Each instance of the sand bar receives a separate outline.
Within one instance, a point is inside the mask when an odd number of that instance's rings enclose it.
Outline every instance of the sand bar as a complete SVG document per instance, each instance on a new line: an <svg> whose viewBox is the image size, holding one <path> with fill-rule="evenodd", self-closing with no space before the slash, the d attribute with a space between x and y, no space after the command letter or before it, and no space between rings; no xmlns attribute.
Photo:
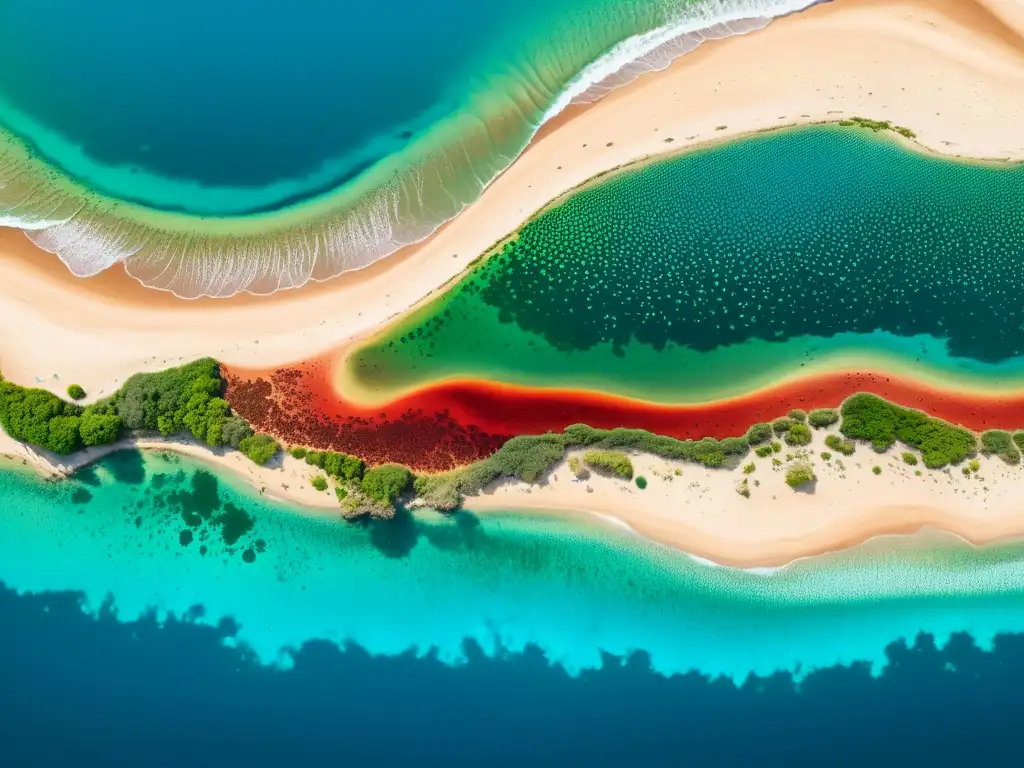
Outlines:
<svg viewBox="0 0 1024 768"><path fill-rule="evenodd" d="M1024 536L1024 468L1008 466L998 457L979 457L980 470L966 478L959 467L936 471L904 463L899 447L880 455L861 444L850 458L835 454L829 462L820 459L825 433L817 432L810 447L817 480L812 491L796 491L785 485L785 455L797 449L784 446L779 458L784 466L773 467L771 458L745 457L740 468L711 470L692 463L673 462L648 455L632 456L636 474L645 476L649 484L642 490L632 483L591 474L587 480L577 480L563 461L542 486L507 481L464 503L473 512L519 509L581 513L600 516L614 524L625 524L636 533L720 564L738 567L769 567L854 546L879 535L918 533L923 528L938 528L976 544ZM738 494L737 486L745 477L750 498ZM753 461L756 470L745 476L741 466Z"/></svg>
<svg viewBox="0 0 1024 768"><path fill-rule="evenodd" d="M571 109L545 128L524 155L469 209L429 239L358 273L272 297L185 302L140 287L121 273L76 281L52 257L37 250L18 231L0 231L0 313L0 368L10 380L60 391L74 380L96 397L115 388L132 372L161 369L206 354L238 367L263 368L298 361L337 349L410 307L460 273L470 261L552 199L604 170L645 157L775 126L834 119L857 114L913 127L924 148L952 155L1006 160L1024 158L1024 45L1013 24L1020 22L1019 4L995 0L838 0L781 20L756 34L708 43L661 73L647 75L590 107Z"/></svg>

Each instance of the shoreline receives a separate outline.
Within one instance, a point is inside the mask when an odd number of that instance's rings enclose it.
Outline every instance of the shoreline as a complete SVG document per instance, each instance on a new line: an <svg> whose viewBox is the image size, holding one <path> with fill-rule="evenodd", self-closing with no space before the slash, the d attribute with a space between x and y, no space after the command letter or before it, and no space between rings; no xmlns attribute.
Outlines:
<svg viewBox="0 0 1024 768"><path fill-rule="evenodd" d="M581 519L616 529L722 567L744 570L785 568L799 561L836 554L885 537L918 536L931 529L957 537L975 547L1024 539L1024 467L1008 465L996 456L978 455L979 470L965 474L960 467L931 470L904 462L902 445L879 454L859 442L854 455L821 459L825 436L834 430L813 430L812 443L801 450L783 444L779 457L807 455L819 476L809 489L792 489L785 484L785 462L749 453L734 467L710 469L691 462L676 461L628 450L636 475L648 479L644 490L625 480L592 473L584 480L576 479L569 467L569 458L579 458L585 450L572 449L536 484L503 478L464 500L462 508L472 514L534 514ZM318 492L309 483L311 477L322 472L285 452L268 466L257 466L237 451L216 450L183 439L127 438L103 447L84 449L70 457L59 457L14 441L0 430L0 459L55 481L123 449L181 454L246 486L261 497L286 505L285 514L304 514L344 522L332 491ZM736 490L745 481L750 495L745 497ZM409 508L414 514L425 505L414 501ZM742 468L751 464L756 468L748 473Z"/></svg>
<svg viewBox="0 0 1024 768"><path fill-rule="evenodd" d="M428 239L360 272L268 298L184 301L142 288L124 274L81 280L29 261L47 259L63 270L55 258L36 250L18 230L0 231L0 257L7 279L0 289L0 312L14 327L33 327L33 345L16 338L0 340L0 364L12 381L60 390L62 381L73 381L96 393L114 388L127 375L209 355L233 367L263 369L330 353L424 301L531 216L565 192L613 168L648 157L663 157L712 140L730 140L745 133L860 114L913 127L922 145L949 156L1024 158L1013 94L1024 88L1024 47L1009 44L983 5L915 0L837 0L776 21L756 33L708 42L660 72L649 73L591 105L565 109L478 201ZM942 114L928 107L944 92ZM971 92L971 105L947 95ZM728 124L728 130L713 131L714 123Z"/></svg>

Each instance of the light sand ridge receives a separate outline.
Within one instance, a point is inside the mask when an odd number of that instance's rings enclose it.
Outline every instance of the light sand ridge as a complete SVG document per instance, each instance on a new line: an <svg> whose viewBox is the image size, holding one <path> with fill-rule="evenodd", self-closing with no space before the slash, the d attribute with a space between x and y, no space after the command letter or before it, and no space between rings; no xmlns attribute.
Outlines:
<svg viewBox="0 0 1024 768"><path fill-rule="evenodd" d="M709 43L660 73L646 75L588 108L571 108L545 127L525 154L464 213L428 240L357 274L265 299L184 302L143 290L126 278L107 275L94 281L78 281L50 268L55 259L32 248L19 232L0 233L0 315L5 331L0 337L0 370L14 382L61 391L71 382L82 384L94 397L111 391L133 372L160 369L207 354L234 366L258 369L286 364L331 352L413 306L464 270L467 264L557 196L609 168L649 156L776 126L835 119L857 114L912 127L923 147L947 154L1007 160L1024 158L1024 47L1014 29L980 3L957 0L836 0L742 37ZM1020 7L1003 0L986 0L1009 21Z"/></svg>
<svg viewBox="0 0 1024 768"><path fill-rule="evenodd" d="M979 457L980 470L965 477L960 466L937 471L904 463L900 446L880 455L861 443L852 457L841 456L824 445L825 432L817 432L807 451L818 479L811 490L794 490L785 483L786 456L802 450L783 445L782 452L767 458L745 457L736 469L708 469L693 463L675 462L644 454L632 455L635 472L649 481L645 490L623 480L591 474L586 480L575 479L566 462L581 451L571 451L540 486L507 481L465 500L465 507L476 512L528 509L598 515L626 525L639 534L720 564L746 568L780 566L802 558L844 549L881 535L915 533L924 528L938 528L976 544L1024 535L1024 467L1007 465L998 457ZM746 498L736 490L745 479L750 496ZM757 468L748 475L741 468L751 462ZM829 462L820 457L823 451L833 453ZM772 457L783 463L773 467Z"/></svg>

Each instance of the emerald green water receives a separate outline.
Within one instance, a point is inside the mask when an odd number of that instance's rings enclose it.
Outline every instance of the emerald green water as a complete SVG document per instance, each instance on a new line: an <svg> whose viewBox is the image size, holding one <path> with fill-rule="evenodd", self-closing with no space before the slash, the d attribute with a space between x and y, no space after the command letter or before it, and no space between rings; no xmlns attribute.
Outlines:
<svg viewBox="0 0 1024 768"><path fill-rule="evenodd" d="M584 387L665 402L699 401L743 392L804 367L877 359L935 378L954 376L964 385L1007 386L1024 378L1024 318L1018 298L1024 294L1024 211L1024 168L966 163L908 151L887 136L859 129L817 126L758 135L624 171L582 189L527 223L517 236L435 300L393 326L349 359L350 372L360 387L382 393L452 377L477 377L529 385Z"/></svg>
<svg viewBox="0 0 1024 768"><path fill-rule="evenodd" d="M306 515L232 484L189 461L168 455L128 453L114 455L71 481L45 482L20 469L0 471L0 582L22 594L72 590L82 593L82 609L93 614L107 604L126 623L152 611L214 626L228 617L240 626L235 641L251 647L264 662L289 664L288 650L313 639L356 643L372 654L435 653L450 664L464 660L465 640L477 642L489 655L519 651L532 644L572 672L601 666L602 652L621 655L642 649L661 674L691 670L743 680L749 672L799 671L862 659L881 665L886 644L926 631L942 643L954 632L967 631L984 647L999 632L1024 631L1024 546L1019 544L975 549L949 537L881 541L843 554L801 562L782 570L751 572L716 567L590 519L513 513L478 516L466 511L450 518L401 516L390 524L359 526Z"/></svg>

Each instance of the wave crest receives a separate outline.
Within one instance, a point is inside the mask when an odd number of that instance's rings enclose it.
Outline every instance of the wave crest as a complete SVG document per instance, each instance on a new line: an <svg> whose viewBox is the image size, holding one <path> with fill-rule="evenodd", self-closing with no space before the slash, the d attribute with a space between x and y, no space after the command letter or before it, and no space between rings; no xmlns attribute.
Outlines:
<svg viewBox="0 0 1024 768"><path fill-rule="evenodd" d="M493 94L443 125L412 147L413 160L393 157L381 161L353 186L318 200L269 215L215 219L154 211L101 196L65 178L13 136L0 136L0 225L22 228L37 246L58 256L73 274L85 278L123 262L128 273L148 287L169 291L183 298L228 297L241 292L263 295L366 267L406 245L421 241L468 206L523 150L541 124L572 103L590 103L645 73L667 67L672 61L708 40L762 29L775 17L804 9L821 0L705 0L697 5L686 4L675 22L623 41L585 68L557 93L533 70L511 93Z"/></svg>

